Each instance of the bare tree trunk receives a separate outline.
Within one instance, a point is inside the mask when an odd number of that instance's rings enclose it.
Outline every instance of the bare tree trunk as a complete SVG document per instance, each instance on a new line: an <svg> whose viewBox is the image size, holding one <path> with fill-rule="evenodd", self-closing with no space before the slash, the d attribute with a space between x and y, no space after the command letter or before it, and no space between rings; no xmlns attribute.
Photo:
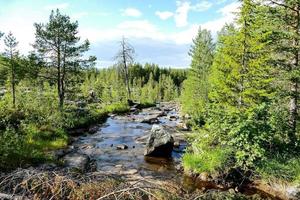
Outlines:
<svg viewBox="0 0 300 200"><path fill-rule="evenodd" d="M59 103L59 108L62 112L63 108L63 100L61 86L62 88L61 77L61 55L60 48L58 48L57 55L57 87L58 91Z"/></svg>
<svg viewBox="0 0 300 200"><path fill-rule="evenodd" d="M129 79L128 68L126 59L125 44L124 38L123 37L122 44L122 48L123 58L123 62L125 74L125 83L127 87L128 95L129 100L131 100L131 92L130 88Z"/></svg>

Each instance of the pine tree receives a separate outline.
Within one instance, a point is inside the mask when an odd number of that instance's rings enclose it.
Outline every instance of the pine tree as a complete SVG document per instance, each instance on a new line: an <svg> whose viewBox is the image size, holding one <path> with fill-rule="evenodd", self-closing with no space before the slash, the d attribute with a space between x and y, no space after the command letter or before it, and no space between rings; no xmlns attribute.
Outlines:
<svg viewBox="0 0 300 200"><path fill-rule="evenodd" d="M44 24L43 23L35 24L36 33L35 34L36 37L34 47L41 55L48 66L55 69L56 73L52 79L56 79L58 96L59 98L59 107L62 111L64 105L65 95L67 84L67 80L70 73L76 72L83 67L87 67L93 64L95 57L91 57L88 59L83 59L83 53L89 50L90 43L87 39L83 44L79 44L80 38L78 35L78 22L71 22L70 17L65 15L62 15L58 9L56 11L52 11L48 23Z"/></svg>
<svg viewBox="0 0 300 200"><path fill-rule="evenodd" d="M182 94L182 101L183 107L185 112L193 114L198 115L202 113L205 106L205 102L207 102L208 98L208 77L211 65L213 61L214 55L214 50L215 46L212 39L210 32L204 29L203 31L200 27L197 37L193 40L193 44L191 47L189 54L192 58L191 68L190 68L187 80L184 83L184 88Z"/></svg>
<svg viewBox="0 0 300 200"><path fill-rule="evenodd" d="M17 49L18 42L11 32L9 32L9 34L5 37L4 42L6 47L5 51L6 59L10 69L11 79L12 97L12 101L14 109L16 106L16 90L15 85L16 87L17 66L17 58L19 53Z"/></svg>

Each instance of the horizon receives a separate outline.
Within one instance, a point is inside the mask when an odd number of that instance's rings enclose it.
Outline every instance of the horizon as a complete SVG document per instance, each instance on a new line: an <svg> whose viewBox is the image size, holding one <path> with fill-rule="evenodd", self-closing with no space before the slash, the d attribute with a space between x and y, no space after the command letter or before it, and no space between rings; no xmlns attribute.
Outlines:
<svg viewBox="0 0 300 200"><path fill-rule="evenodd" d="M70 16L72 21L78 21L79 25L79 34L82 40L88 39L91 44L91 48L87 55L95 55L97 58L96 68L111 67L114 63L113 58L118 50L118 42L122 36L126 37L135 49L136 55L135 62L143 64L148 63L154 63L164 68L189 68L191 58L187 55L193 40L196 35L199 27L210 30L214 38L216 38L217 33L225 24L233 21L235 17L234 12L236 12L239 6L238 0L220 0L216 1L200 0L175 0L168 3L148 0L142 2L135 0L125 0L121 2L116 0L108 2L94 0L87 2L81 0L74 2L69 0L43 1L34 0L16 1L8 1L0 0L2 6L0 9L0 30L7 34L10 30L15 35L19 43L18 48L21 54L26 54L33 49L31 45L34 41L34 23L46 23L52 10L59 9L61 13ZM3 41L1 41L0 50L3 51Z"/></svg>

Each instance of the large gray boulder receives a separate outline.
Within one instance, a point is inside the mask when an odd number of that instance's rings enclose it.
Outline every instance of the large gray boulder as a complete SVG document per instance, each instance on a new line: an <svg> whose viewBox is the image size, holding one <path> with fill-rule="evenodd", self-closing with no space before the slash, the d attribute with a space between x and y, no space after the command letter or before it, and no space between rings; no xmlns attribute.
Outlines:
<svg viewBox="0 0 300 200"><path fill-rule="evenodd" d="M152 130L151 128L151 133L149 137L147 142L146 147L144 154L145 156L162 157L169 157L171 156L174 144L174 140L170 133L165 130L162 126L158 125L153 125Z"/></svg>

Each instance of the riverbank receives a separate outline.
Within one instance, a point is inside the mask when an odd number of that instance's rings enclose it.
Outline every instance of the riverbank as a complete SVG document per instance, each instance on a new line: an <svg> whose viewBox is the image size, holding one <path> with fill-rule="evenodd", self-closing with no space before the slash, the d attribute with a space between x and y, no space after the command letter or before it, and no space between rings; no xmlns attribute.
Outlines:
<svg viewBox="0 0 300 200"><path fill-rule="evenodd" d="M181 163L181 157L186 146L186 135L190 134L184 126L184 118L179 115L179 107L175 104L166 103L159 106L140 110L131 108L131 113L120 115L111 114L104 124L97 124L92 134L84 132L79 136L74 137L73 142L65 149L56 151L58 162L43 165L33 168L19 169L11 173L1 173L0 188L2 193L9 194L23 195L30 198L34 195L41 199L97 199L101 197L105 199L112 199L115 194L123 200L130 196L136 199L146 198L153 199L222 199L227 198L232 199L236 198L243 199L275 199L266 193L250 188L242 193L232 188L227 188L212 181L202 180L198 177L184 175ZM143 152L153 123L162 125L174 137L174 146L171 159L144 157Z"/></svg>

